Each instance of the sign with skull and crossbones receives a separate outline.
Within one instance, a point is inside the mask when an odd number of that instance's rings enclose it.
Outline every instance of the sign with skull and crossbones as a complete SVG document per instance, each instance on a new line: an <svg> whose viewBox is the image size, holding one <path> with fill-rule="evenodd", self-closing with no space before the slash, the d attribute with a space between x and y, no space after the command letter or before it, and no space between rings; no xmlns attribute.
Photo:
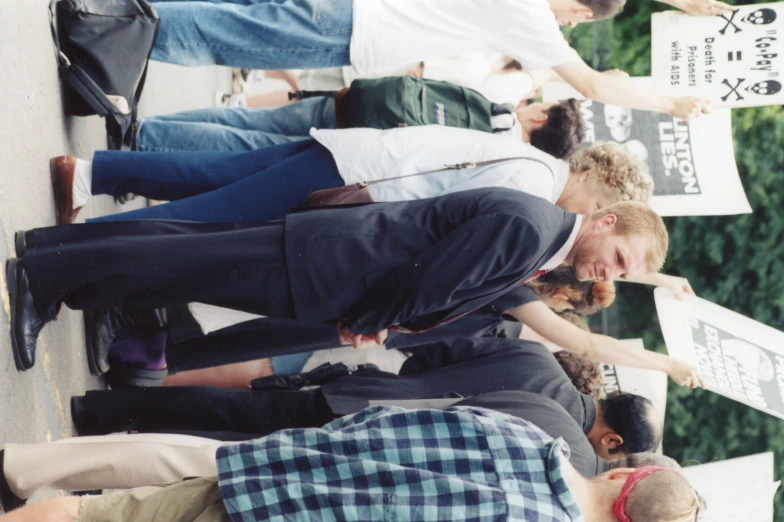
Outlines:
<svg viewBox="0 0 784 522"><path fill-rule="evenodd" d="M545 84L542 88L543 101L547 103L574 98L580 100L580 112L584 127L584 143L587 147L596 142L615 142L623 146L633 155L647 164L655 186L650 206L662 216L726 215L751 212L736 166L733 147L730 109L716 109L688 124L664 113L635 110L584 99L574 88L563 82ZM636 77L629 81L641 89L651 89L652 78Z"/></svg>
<svg viewBox="0 0 784 522"><path fill-rule="evenodd" d="M657 86L674 94L698 96L711 100L713 107L745 107L783 104L784 100L782 85L784 80L784 3L739 6L737 10L715 16L689 16L674 10L654 15L652 36L653 76Z"/></svg>

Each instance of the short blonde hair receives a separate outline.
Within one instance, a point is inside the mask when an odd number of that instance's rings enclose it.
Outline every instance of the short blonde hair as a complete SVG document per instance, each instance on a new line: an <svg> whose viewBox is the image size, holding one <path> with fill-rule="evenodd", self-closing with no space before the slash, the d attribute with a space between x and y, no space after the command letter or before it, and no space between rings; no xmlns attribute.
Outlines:
<svg viewBox="0 0 784 522"><path fill-rule="evenodd" d="M683 476L672 470L661 470L650 475L639 481L630 493L624 510L629 519L635 522L684 522L697 520L700 512L706 508L705 501Z"/></svg>
<svg viewBox="0 0 784 522"><path fill-rule="evenodd" d="M640 160L624 146L613 142L599 142L574 153L569 160L571 169L576 174L589 170L591 171L588 178L594 189L604 192L613 198L613 202L628 201L639 201L645 203L649 201L653 193L654 182L645 163Z"/></svg>
<svg viewBox="0 0 784 522"><path fill-rule="evenodd" d="M638 202L630 201L624 201L596 211L590 215L589 219L596 221L607 215L613 215L617 217L616 228L616 233L626 236L640 236L649 237L651 242L646 257L646 266L649 272L658 272L664 264L669 241L668 234L662 218L646 205Z"/></svg>

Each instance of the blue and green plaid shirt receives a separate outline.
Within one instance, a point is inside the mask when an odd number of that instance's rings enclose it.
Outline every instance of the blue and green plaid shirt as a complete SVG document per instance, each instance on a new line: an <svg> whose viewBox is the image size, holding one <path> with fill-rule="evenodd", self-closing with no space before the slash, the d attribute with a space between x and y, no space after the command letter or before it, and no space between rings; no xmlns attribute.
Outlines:
<svg viewBox="0 0 784 522"><path fill-rule="evenodd" d="M533 521L552 522L583 521L578 507L561 474L561 458L568 455L568 447L562 439L556 440L526 421L481 408L454 407L443 410L406 410L399 408L371 407L356 414L341 418L321 428L285 430L260 439L221 446L217 452L220 492L233 522L332 521Z"/></svg>

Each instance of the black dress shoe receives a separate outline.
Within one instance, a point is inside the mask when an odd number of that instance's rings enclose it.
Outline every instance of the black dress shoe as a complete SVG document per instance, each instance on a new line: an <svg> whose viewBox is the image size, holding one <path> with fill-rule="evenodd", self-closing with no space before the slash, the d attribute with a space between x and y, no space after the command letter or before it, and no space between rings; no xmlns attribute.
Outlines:
<svg viewBox="0 0 784 522"><path fill-rule="evenodd" d="M0 501L2 504L3 511L7 513L23 506L26 504L26 500L16 495L12 490L5 476L4 465L4 450L0 450Z"/></svg>
<svg viewBox="0 0 784 522"><path fill-rule="evenodd" d="M12 346L17 369L21 371L30 369L35 364L35 354L37 338L45 323L39 316L35 308L26 273L18 259L9 259L6 265L6 277L7 287L10 298L11 320L11 334Z"/></svg>
<svg viewBox="0 0 784 522"><path fill-rule="evenodd" d="M117 307L90 309L84 309L84 315L86 334L86 343L88 363L90 371L93 375L101 375L109 371L110 367L108 358L111 347L118 337L121 326L118 322L119 313Z"/></svg>

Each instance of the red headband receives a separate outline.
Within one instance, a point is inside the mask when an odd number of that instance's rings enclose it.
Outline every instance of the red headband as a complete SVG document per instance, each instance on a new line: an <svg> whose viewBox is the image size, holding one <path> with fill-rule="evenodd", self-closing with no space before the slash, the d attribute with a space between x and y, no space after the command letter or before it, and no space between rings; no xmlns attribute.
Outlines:
<svg viewBox="0 0 784 522"><path fill-rule="evenodd" d="M613 506L613 514L617 517L620 522L631 522L625 511L626 502L632 490L638 482L655 472L665 470L676 472L672 469L656 466L644 466L637 469L629 476L624 484L620 493Z"/></svg>

